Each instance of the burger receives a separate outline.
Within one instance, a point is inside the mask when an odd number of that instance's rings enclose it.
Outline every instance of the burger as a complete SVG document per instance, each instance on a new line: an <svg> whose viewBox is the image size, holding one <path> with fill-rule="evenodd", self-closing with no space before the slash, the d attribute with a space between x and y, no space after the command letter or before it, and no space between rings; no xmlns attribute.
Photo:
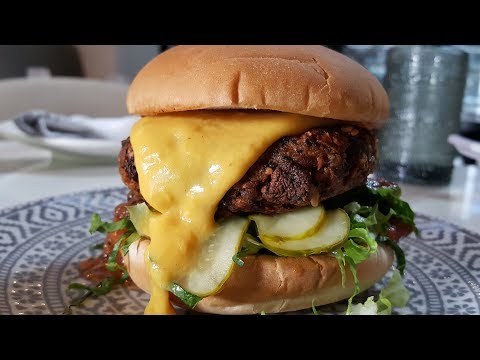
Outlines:
<svg viewBox="0 0 480 360"><path fill-rule="evenodd" d="M408 204L400 199L400 189L395 183L370 177L377 163L377 132L388 119L389 99L380 82L359 64L341 54L322 46L177 46L157 56L141 70L131 84L127 99L128 112L140 116L119 154L119 172L129 191L128 198L114 210L114 223L104 223L95 213L91 229L109 233L105 242L102 266L123 281L130 281L151 295L145 314L175 314L177 306L190 307L199 312L226 314L278 313L308 308L348 299L348 312L352 312L352 298L382 279L395 263L402 274L406 259L397 241L415 230L414 215ZM389 302L385 295L382 304Z"/></svg>

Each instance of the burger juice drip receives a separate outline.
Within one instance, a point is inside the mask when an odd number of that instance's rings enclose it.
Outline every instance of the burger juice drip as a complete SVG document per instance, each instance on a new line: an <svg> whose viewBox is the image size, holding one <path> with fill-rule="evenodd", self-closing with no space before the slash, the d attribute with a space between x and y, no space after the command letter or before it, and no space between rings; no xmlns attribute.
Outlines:
<svg viewBox="0 0 480 360"><path fill-rule="evenodd" d="M170 314L174 313L168 299L168 285L173 282L181 284L183 278L195 262L197 253L202 244L215 229L214 215L217 205L224 195L247 171L250 167L270 145L282 137L303 132L313 127L328 125L329 120L300 115L274 112L244 112L224 111L212 112L190 111L150 117L144 117L135 124L131 132L131 141L135 155L135 164L138 172L140 191L145 200L159 213L149 219L149 228L151 241L145 256L145 261L150 277L152 291L150 301L145 311L146 314Z"/></svg>

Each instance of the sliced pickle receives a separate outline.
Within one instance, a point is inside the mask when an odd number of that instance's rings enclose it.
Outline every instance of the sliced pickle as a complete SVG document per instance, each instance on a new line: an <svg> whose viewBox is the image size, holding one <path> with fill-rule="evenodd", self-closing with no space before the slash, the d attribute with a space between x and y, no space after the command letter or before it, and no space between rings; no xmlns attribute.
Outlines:
<svg viewBox="0 0 480 360"><path fill-rule="evenodd" d="M243 240L242 247L243 256L255 254L261 249L266 247L261 243L257 241L255 237L250 234L246 233Z"/></svg>
<svg viewBox="0 0 480 360"><path fill-rule="evenodd" d="M330 251L345 241L348 235L350 227L350 221L348 216L344 210L340 209L326 211L321 226L315 234L306 238L298 240L272 240L271 238L259 236L266 248L278 255L287 256L305 256Z"/></svg>
<svg viewBox="0 0 480 360"><path fill-rule="evenodd" d="M152 212L145 202L135 205L126 207L129 213L130 220L133 224L138 234L142 236L149 236L149 220Z"/></svg>
<svg viewBox="0 0 480 360"><path fill-rule="evenodd" d="M259 235L262 239L267 238L271 240L293 240L306 238L316 233L321 226L325 213L324 207L320 205L316 207L306 207L287 213L270 216L258 214L250 216L251 220L255 221Z"/></svg>
<svg viewBox="0 0 480 360"><path fill-rule="evenodd" d="M198 296L205 297L214 294L219 291L224 283L231 274L235 266L232 257L237 254L240 249L246 231L248 227L249 221L247 218L241 218L237 217L226 221L218 225L214 233L203 243L197 258L197 262L186 276L178 282L184 289Z"/></svg>

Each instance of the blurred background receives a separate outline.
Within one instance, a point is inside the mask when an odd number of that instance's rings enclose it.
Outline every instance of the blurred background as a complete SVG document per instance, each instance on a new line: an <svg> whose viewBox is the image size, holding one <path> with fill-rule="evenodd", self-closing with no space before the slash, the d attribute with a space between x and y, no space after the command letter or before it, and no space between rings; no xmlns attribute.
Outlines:
<svg viewBox="0 0 480 360"><path fill-rule="evenodd" d="M161 45L0 45L0 79L30 76L66 76L83 77L129 83L143 65L166 47Z"/></svg>
<svg viewBox="0 0 480 360"><path fill-rule="evenodd" d="M381 155L385 154L378 171L387 177L402 181L423 184L445 184L450 181L451 169L449 164L477 164L480 154L476 141L480 140L480 45L410 46L380 45L338 45L335 49L362 64L384 85L391 100L390 120L385 129L380 132L380 145ZM421 169L410 173L405 169L387 169L386 160L389 156L397 158L395 166L402 162L413 163L423 155L424 159ZM437 162L443 163L428 169L428 163ZM459 136L449 137L451 133Z"/></svg>

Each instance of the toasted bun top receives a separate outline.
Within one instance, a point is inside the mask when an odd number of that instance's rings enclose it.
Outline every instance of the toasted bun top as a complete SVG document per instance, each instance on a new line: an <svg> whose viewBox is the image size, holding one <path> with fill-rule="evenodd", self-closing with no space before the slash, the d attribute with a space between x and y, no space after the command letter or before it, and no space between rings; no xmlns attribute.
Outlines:
<svg viewBox="0 0 480 360"><path fill-rule="evenodd" d="M206 109L248 109L271 110L358 122L368 128L379 128L384 124L388 116L389 104L388 96L379 81L361 65L341 54L321 46L238 46L207 46L177 46L159 55L147 64L138 74L131 85L127 98L127 106L130 113L145 116L152 116L167 112Z"/></svg>

